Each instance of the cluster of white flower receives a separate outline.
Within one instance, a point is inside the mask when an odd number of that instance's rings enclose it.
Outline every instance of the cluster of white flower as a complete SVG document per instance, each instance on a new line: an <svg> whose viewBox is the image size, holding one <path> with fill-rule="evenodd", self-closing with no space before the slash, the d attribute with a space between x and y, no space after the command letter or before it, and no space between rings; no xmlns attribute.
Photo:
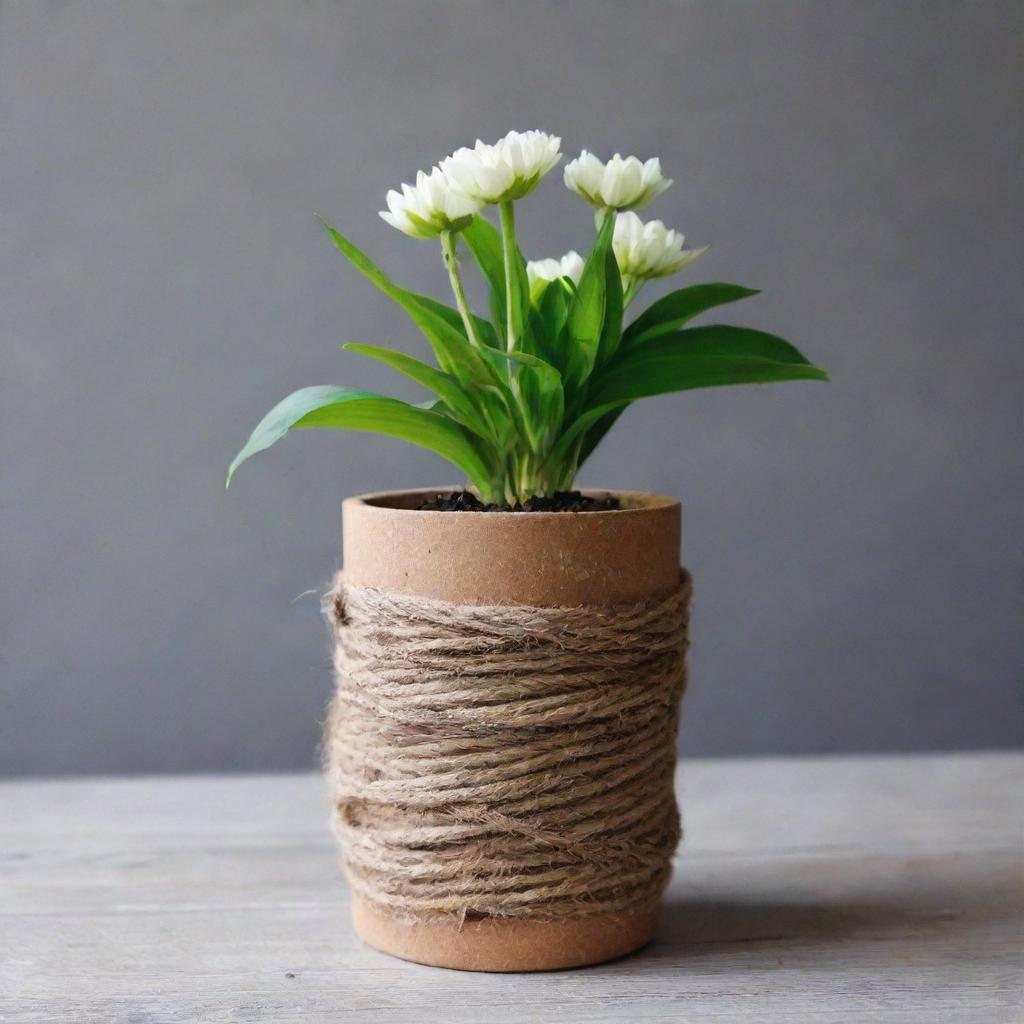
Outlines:
<svg viewBox="0 0 1024 1024"><path fill-rule="evenodd" d="M492 145L478 140L473 148L462 147L428 172L418 171L415 185L402 184L401 191L390 190L386 198L388 209L379 213L387 223L413 237L428 238L463 229L485 205L509 203L528 194L561 159L560 138L540 131L511 132ZM645 223L632 211L648 204L673 183L663 175L658 157L642 161L636 157L617 154L604 163L586 149L564 169L564 184L599 209L617 213L612 246L626 286L680 271L706 250L683 250L684 236L656 220ZM560 259L533 260L526 266L531 285L566 278L578 283L585 262L574 250Z"/></svg>

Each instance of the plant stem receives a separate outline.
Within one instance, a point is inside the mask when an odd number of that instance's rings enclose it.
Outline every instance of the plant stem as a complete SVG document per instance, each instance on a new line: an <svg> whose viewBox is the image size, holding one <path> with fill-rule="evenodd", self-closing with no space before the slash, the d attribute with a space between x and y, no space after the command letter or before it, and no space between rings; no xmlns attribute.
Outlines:
<svg viewBox="0 0 1024 1024"><path fill-rule="evenodd" d="M626 287L624 294L624 308L628 307L635 297L643 283L643 281L635 278L631 278Z"/></svg>
<svg viewBox="0 0 1024 1024"><path fill-rule="evenodd" d="M512 290L512 260L516 248L515 239L515 232L514 209L512 201L504 201L499 204L503 249L503 257L505 277L506 307L506 339L507 351L511 352L515 349L514 308Z"/></svg>
<svg viewBox="0 0 1024 1024"><path fill-rule="evenodd" d="M446 231L440 233L440 238L443 257L457 305L470 343L478 349L484 348L476 333L466 298L457 263L456 242L452 232Z"/></svg>

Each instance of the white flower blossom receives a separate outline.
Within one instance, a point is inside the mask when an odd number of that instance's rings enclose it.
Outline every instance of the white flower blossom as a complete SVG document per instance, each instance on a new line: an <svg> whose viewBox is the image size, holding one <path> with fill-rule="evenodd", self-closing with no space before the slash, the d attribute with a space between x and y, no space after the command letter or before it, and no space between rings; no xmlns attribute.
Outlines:
<svg viewBox="0 0 1024 1024"><path fill-rule="evenodd" d="M492 146L478 140L474 148L461 148L441 162L441 168L454 185L481 203L486 204L510 201L521 198L533 189L539 181L560 159L560 138L540 131L528 131L524 133L511 132Z"/></svg>
<svg viewBox="0 0 1024 1024"><path fill-rule="evenodd" d="M533 261L528 261L526 269L528 278L531 289L537 285L557 280L564 277L569 279L578 284L584 268L584 260L576 250L571 250L559 259L551 258Z"/></svg>
<svg viewBox="0 0 1024 1024"><path fill-rule="evenodd" d="M400 192L391 189L386 196L388 210L380 211L380 215L388 224L413 237L422 238L435 237L444 231L456 231L467 226L472 216L480 210L481 204L456 187L438 167L434 167L429 174L418 170L415 186L403 183Z"/></svg>
<svg viewBox="0 0 1024 1024"><path fill-rule="evenodd" d="M584 150L579 157L567 164L564 171L564 180L567 187L576 192L596 207L628 210L644 206L667 189L673 181L663 176L658 157L642 162L634 156L624 158L617 153L606 163L602 163L595 155Z"/></svg>
<svg viewBox="0 0 1024 1024"><path fill-rule="evenodd" d="M635 213L627 212L617 216L614 228L612 247L625 283L670 275L686 267L707 250L706 246L696 250L683 250L684 234L668 228L659 220L644 222Z"/></svg>

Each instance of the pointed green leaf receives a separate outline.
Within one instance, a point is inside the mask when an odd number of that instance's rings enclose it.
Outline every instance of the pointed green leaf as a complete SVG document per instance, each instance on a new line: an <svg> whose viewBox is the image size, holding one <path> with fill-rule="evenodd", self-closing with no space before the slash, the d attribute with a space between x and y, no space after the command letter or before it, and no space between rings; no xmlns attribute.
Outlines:
<svg viewBox="0 0 1024 1024"><path fill-rule="evenodd" d="M579 349L584 355L584 378L592 371L597 361L602 328L605 316L607 258L611 245L614 223L614 214L605 215L593 249L587 259L574 295L569 307L567 324L570 344ZM573 379L572 386L579 387L584 381Z"/></svg>
<svg viewBox="0 0 1024 1024"><path fill-rule="evenodd" d="M445 313L439 313L433 300L427 300L395 284L361 251L325 220L320 218L322 225L333 243L360 272L385 294L402 307L431 343L441 369L455 376L463 385L472 384L482 385L491 382L490 369L477 350L469 344L461 327L454 327Z"/></svg>
<svg viewBox="0 0 1024 1024"><path fill-rule="evenodd" d="M725 283L705 283L691 286L677 290L655 302L628 327L623 336L623 346L628 347L665 333L674 331L702 313L712 308L758 294L758 290Z"/></svg>
<svg viewBox="0 0 1024 1024"><path fill-rule="evenodd" d="M545 448L561 428L565 408L562 378L557 369L539 357L523 352L499 353L494 358L503 358L516 364L515 377L521 399L520 407L525 415L524 423L528 432L531 446L536 450Z"/></svg>
<svg viewBox="0 0 1024 1024"><path fill-rule="evenodd" d="M622 403L612 408L598 417L586 430L580 448L577 464L577 468L582 466L629 405L629 403Z"/></svg>
<svg viewBox="0 0 1024 1024"><path fill-rule="evenodd" d="M495 332L499 339L504 339L505 331L506 309L503 251L501 236L494 226L481 215L477 215L461 233L480 270L490 287L490 306Z"/></svg>
<svg viewBox="0 0 1024 1024"><path fill-rule="evenodd" d="M486 434L482 432L481 418L473 403L454 377L404 353L384 347L353 343L343 346L347 349L388 365L424 386L442 398L461 423L487 440Z"/></svg>
<svg viewBox="0 0 1024 1024"><path fill-rule="evenodd" d="M522 341L525 333L530 311L530 290L525 260L517 244L513 244L511 253L512 317L512 327L515 338Z"/></svg>
<svg viewBox="0 0 1024 1024"><path fill-rule="evenodd" d="M542 282L536 291L536 300L531 310L527 333L533 344L534 354L553 366L564 376L566 367L566 347L563 335L567 317L568 299L572 294L564 279L551 282Z"/></svg>
<svg viewBox="0 0 1024 1024"><path fill-rule="evenodd" d="M477 214L461 234L484 276L492 288L504 290L504 270L502 240L499 232L483 215Z"/></svg>
<svg viewBox="0 0 1024 1024"><path fill-rule="evenodd" d="M792 345L775 336L751 329L719 325L695 328L660 336L625 352L594 380L588 398L588 408L594 408L608 403L697 388L805 379L828 380L825 371L812 365Z"/></svg>
<svg viewBox="0 0 1024 1024"><path fill-rule="evenodd" d="M246 444L231 463L227 479L228 484L239 466L250 457L270 447L293 428L334 428L383 433L431 450L460 468L484 494L490 490L490 474L477 446L464 430L445 416L371 392L333 386L313 386L294 392L275 406L256 427Z"/></svg>
<svg viewBox="0 0 1024 1024"><path fill-rule="evenodd" d="M603 366L613 357L621 342L624 307L624 299L621 273L613 250L610 245L605 254L605 308L598 348L598 365Z"/></svg>
<svg viewBox="0 0 1024 1024"><path fill-rule="evenodd" d="M547 460L548 466L556 467L560 463L565 462L570 456L574 445L582 435L589 433L602 419L608 416L617 417L628 402L624 400L595 407L588 410L575 419L559 437ZM582 453L578 463L582 465Z"/></svg>

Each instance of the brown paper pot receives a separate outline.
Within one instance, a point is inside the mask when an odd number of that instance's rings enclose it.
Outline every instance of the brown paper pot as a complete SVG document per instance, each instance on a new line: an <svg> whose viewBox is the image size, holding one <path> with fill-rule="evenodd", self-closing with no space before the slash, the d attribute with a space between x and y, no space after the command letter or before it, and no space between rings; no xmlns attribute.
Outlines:
<svg viewBox="0 0 1024 1024"><path fill-rule="evenodd" d="M423 500L452 487L431 490L382 493L347 499L343 505L344 577L349 584L463 604L518 604L544 607L626 603L669 593L679 584L681 507L674 499L635 492L617 492L624 507L618 511L575 513L491 513L414 511ZM657 921L657 911L628 914L598 914L554 921L488 919L465 922L462 927L444 922L398 923L356 896L352 905L355 931L371 946L401 958L434 966L494 972L553 970L601 962L632 952L651 940Z"/></svg>

